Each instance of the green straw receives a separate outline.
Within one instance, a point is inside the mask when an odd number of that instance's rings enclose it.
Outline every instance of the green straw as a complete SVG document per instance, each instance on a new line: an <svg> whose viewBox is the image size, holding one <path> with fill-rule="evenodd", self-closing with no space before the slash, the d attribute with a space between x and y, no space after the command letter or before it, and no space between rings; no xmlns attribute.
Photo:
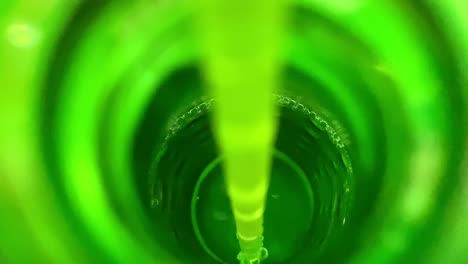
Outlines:
<svg viewBox="0 0 468 264"><path fill-rule="evenodd" d="M201 42L204 53L203 62L205 75L211 94L216 100L212 121L214 132L220 149L224 158L225 181L235 219L240 249L238 258L241 263L258 263L268 255L263 245L263 216L270 175L273 146L277 128L276 111L272 95L279 85L278 75L280 68L280 39L282 35L284 6L284 1L252 0L238 0L234 1L218 0L200 0L198 8Z"/></svg>

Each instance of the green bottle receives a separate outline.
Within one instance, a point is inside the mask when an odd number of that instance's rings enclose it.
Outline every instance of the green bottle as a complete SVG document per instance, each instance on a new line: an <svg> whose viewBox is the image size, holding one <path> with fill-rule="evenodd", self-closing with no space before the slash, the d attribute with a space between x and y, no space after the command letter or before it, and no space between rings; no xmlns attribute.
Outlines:
<svg viewBox="0 0 468 264"><path fill-rule="evenodd" d="M220 99L207 93L192 1L43 1L10 0L0 3L0 78L2 93L0 97L0 205L2 216L0 223L0 263L46 263L238 263L239 248L234 217L224 182L223 159L211 130L211 118ZM276 108L277 133L273 146L270 178L263 219L263 245L269 253L262 263L465 263L468 258L468 215L466 151L468 42L468 22L463 12L468 9L464 1L354 1L291 1L281 54L283 62L276 90L270 94Z"/></svg>

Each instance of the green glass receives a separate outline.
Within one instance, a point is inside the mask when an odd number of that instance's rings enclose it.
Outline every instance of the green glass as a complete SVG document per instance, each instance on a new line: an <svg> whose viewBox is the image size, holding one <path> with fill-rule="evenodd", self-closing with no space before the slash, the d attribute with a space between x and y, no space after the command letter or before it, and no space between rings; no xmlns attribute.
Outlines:
<svg viewBox="0 0 468 264"><path fill-rule="evenodd" d="M275 95L276 102L280 107L278 139L275 147L277 151L275 155L265 218L265 245L269 251L269 256L265 263L301 263L315 259L333 236L339 233L346 222L346 218L352 205L353 187L352 167L344 140L346 135L342 128L338 131L339 122L323 115L319 110L314 110L288 96ZM223 178L220 154L217 150L209 125L208 117L216 101L213 99L195 100L189 109L176 116L154 150L156 157L151 166L151 201L157 218L167 218L171 224L160 227L173 230L175 237L186 249L187 261L197 259L201 262L208 263L210 259L225 263L234 263L238 250L234 224ZM180 89L194 89L200 81L192 71L187 70L170 79L178 83ZM299 81L292 73L289 82L292 86ZM148 112L147 124L153 123L151 116ZM321 207L314 207L315 200L320 202ZM143 139L140 144L143 148L147 141ZM187 219L191 219L191 225L187 224Z"/></svg>
<svg viewBox="0 0 468 264"><path fill-rule="evenodd" d="M211 137L209 120L211 99L200 74L201 56L194 25L193 4L185 1L43 1L9 0L0 2L0 78L2 93L0 97L0 206L2 217L0 224L0 261L10 263L40 262L187 263L234 262L238 251L232 219L223 186L220 166L222 161ZM466 111L468 24L464 11L468 9L464 1L294 1L284 39L284 66L278 91L273 95L279 108L279 133L265 219L265 245L269 246L270 263L446 263L463 263L468 256L467 240Z"/></svg>

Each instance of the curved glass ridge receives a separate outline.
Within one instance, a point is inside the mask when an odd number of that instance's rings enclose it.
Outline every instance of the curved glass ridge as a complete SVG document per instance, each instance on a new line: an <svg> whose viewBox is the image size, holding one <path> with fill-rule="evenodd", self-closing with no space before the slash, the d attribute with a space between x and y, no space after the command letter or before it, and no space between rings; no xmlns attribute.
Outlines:
<svg viewBox="0 0 468 264"><path fill-rule="evenodd" d="M0 263L101 263L235 263L238 250L227 198L217 166L201 181L202 172L221 156L209 132L211 107L219 98L206 92L207 84L202 76L203 51L199 42L193 1L44 1L6 0L0 2L0 213ZM283 158L273 158L271 189L266 202L264 240L269 256L263 263L461 263L468 258L467 140L468 24L465 1L371 1L361 0L339 1L291 0L280 56L284 63L277 80L277 91L265 95L274 99L277 108L278 134L275 149ZM198 181L200 195L194 195Z"/></svg>

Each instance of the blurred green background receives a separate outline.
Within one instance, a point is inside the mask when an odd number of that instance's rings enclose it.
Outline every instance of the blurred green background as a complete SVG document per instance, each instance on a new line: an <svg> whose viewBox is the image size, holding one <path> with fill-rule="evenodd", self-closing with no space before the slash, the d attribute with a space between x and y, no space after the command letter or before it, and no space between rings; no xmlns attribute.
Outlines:
<svg viewBox="0 0 468 264"><path fill-rule="evenodd" d="M158 207L168 190L180 185L164 185L158 193L153 164L164 147L164 141L184 113L211 100L204 93L204 84L199 68L202 59L194 25L195 0L153 1L1 0L0 8L0 263L207 263L212 260L192 238L177 237L179 225L190 229L191 220L180 216L177 206ZM468 2L461 0L433 1L376 1L364 0L334 1L292 0L282 53L284 64L278 104L314 110L314 126L329 124L342 140L336 144L349 154L351 191L345 221L329 220L324 213L316 216L330 232L325 242L306 249L307 261L327 263L468 263L468 167L467 163L468 35ZM333 208L345 201L333 199L314 204L314 208ZM181 196L192 196L192 185L182 190ZM287 147L295 144L296 137L285 137ZM165 166L174 169L178 164L170 161ZM193 162L203 160L193 151ZM327 175L339 179L343 175Z"/></svg>

